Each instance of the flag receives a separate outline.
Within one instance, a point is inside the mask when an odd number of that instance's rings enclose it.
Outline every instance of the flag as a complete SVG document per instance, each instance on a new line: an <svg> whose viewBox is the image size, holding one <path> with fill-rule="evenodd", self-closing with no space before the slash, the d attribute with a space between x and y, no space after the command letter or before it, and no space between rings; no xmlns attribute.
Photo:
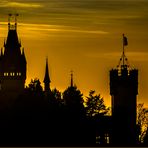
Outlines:
<svg viewBox="0 0 148 148"><path fill-rule="evenodd" d="M128 45L127 37L124 36L124 33L123 36L123 45L126 46Z"/></svg>

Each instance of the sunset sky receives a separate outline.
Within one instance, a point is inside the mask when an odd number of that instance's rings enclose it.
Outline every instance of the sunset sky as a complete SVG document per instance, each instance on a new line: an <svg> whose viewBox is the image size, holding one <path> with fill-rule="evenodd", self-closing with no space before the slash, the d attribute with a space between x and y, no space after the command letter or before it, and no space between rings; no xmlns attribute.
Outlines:
<svg viewBox="0 0 148 148"><path fill-rule="evenodd" d="M27 60L27 76L26 85L30 82L31 78L39 78L43 84L46 58L48 56L49 69L51 81L51 88L56 88L61 91L65 90L70 83L70 71L74 70L74 82L86 97L91 89L94 90L104 98L106 104L110 107L111 98L109 94L109 70L116 67L122 53L122 34L124 33L128 39L128 45L125 50L127 56L131 67L139 69L139 90L138 101L139 103L144 102L148 108L148 38L148 0L24 0L0 0L0 47L3 47L4 38L7 38L8 26L7 28L8 13L19 13L18 20L18 34L23 47L24 47Z"/></svg>

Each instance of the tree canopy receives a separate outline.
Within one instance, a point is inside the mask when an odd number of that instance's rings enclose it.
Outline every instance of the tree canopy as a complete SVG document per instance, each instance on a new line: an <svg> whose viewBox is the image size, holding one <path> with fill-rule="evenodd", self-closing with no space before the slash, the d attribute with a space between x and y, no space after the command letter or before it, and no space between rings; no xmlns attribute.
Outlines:
<svg viewBox="0 0 148 148"><path fill-rule="evenodd" d="M107 114L109 110L104 103L103 97L102 99L99 93L99 95L96 95L94 90L91 90L89 93L89 97L88 95L85 103L86 104L86 108L87 116L94 116L100 114L98 115L103 115Z"/></svg>

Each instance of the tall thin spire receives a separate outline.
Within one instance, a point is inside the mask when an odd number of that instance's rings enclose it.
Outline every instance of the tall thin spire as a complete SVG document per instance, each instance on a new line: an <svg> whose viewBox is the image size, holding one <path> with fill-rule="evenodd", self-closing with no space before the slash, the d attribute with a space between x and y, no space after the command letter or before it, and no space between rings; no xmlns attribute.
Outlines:
<svg viewBox="0 0 148 148"><path fill-rule="evenodd" d="M71 71L71 87L73 87L73 71Z"/></svg>
<svg viewBox="0 0 148 148"><path fill-rule="evenodd" d="M45 75L44 79L43 83L44 81L45 91L49 91L50 89L50 83L51 81L50 80L48 66L48 58L46 58L46 62Z"/></svg>

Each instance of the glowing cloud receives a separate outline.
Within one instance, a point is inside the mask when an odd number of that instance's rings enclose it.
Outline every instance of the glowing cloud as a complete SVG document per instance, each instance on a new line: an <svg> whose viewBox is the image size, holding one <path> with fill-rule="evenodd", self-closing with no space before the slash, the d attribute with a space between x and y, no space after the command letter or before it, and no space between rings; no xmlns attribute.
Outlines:
<svg viewBox="0 0 148 148"><path fill-rule="evenodd" d="M22 3L18 2L2 2L0 6L1 7L15 7L28 8L36 8L43 7L43 5L35 3L26 3L20 2Z"/></svg>

